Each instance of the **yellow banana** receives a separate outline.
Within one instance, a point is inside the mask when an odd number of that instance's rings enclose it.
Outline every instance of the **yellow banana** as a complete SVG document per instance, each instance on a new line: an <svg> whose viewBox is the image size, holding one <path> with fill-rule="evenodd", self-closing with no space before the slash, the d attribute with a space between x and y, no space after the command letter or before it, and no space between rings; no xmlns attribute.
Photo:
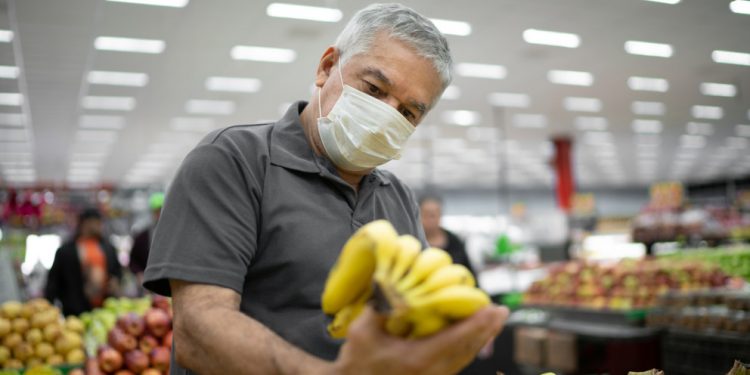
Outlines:
<svg viewBox="0 0 750 375"><path fill-rule="evenodd" d="M409 296L417 296L429 293L442 288L452 285L464 285L472 287L476 286L474 277L466 267L460 264L450 264L436 270L432 273L421 283L406 292Z"/></svg>
<svg viewBox="0 0 750 375"><path fill-rule="evenodd" d="M396 284L404 275L409 269L421 251L421 244L419 240L413 236L409 235L403 235L398 237L399 250L389 275L388 280L391 284Z"/></svg>
<svg viewBox="0 0 750 375"><path fill-rule="evenodd" d="M461 319L473 314L478 310L490 304L491 302L487 294L477 288L464 285L452 285L435 291L429 294L413 297L409 295L405 296L408 305L413 309L431 311L445 316L452 319Z"/></svg>
<svg viewBox="0 0 750 375"><path fill-rule="evenodd" d="M450 323L447 318L437 314L420 312L415 314L410 318L413 323L413 328L409 334L409 338L417 339L431 335L441 330Z"/></svg>
<svg viewBox="0 0 750 375"><path fill-rule="evenodd" d="M453 262L449 254L443 250L435 248L428 248L420 253L414 262L410 270L404 278L397 284L396 288L399 292L403 293L410 289L425 279L434 271Z"/></svg>
<svg viewBox="0 0 750 375"><path fill-rule="evenodd" d="M345 306L338 312L335 315L332 321L328 326L327 329L331 337L338 339L346 338L347 333L350 325L362 312L372 294L372 289L368 290L353 303Z"/></svg>
<svg viewBox="0 0 750 375"><path fill-rule="evenodd" d="M385 280L397 257L399 250L398 234L389 222L383 220L379 220L367 224L369 233L376 239L377 243L375 250L376 262L376 268L374 278L379 281Z"/></svg>
<svg viewBox="0 0 750 375"><path fill-rule="evenodd" d="M390 234L396 237L395 231L387 221L379 220L365 225L355 232L345 244L335 265L329 273L321 299L321 303L324 313L331 315L336 313L345 306L353 302L355 298L363 293L365 289L370 288L373 274L376 266L376 249L381 238L386 237Z"/></svg>

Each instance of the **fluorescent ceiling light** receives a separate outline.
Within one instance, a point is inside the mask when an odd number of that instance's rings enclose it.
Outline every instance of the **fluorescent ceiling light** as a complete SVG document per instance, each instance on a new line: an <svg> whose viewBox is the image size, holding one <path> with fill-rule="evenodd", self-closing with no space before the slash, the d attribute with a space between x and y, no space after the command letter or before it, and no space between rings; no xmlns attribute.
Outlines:
<svg viewBox="0 0 750 375"><path fill-rule="evenodd" d="M692 116L696 118L703 119L708 119L717 120L723 118L723 108L715 106L699 105L694 105L691 109Z"/></svg>
<svg viewBox="0 0 750 375"><path fill-rule="evenodd" d="M94 168L99 167L103 164L103 160L73 160L70 164L71 168Z"/></svg>
<svg viewBox="0 0 750 375"><path fill-rule="evenodd" d="M9 106L21 106L24 101L23 95L19 93L0 93L0 105Z"/></svg>
<svg viewBox="0 0 750 375"><path fill-rule="evenodd" d="M447 123L452 124L463 126L469 126L478 124L481 120L481 116L478 112L474 111L462 110L457 110L453 111L444 111L442 115L443 120Z"/></svg>
<svg viewBox="0 0 750 375"><path fill-rule="evenodd" d="M744 0L735 0L730 3L730 10L735 13L742 14L746 14L750 15L750 1Z"/></svg>
<svg viewBox="0 0 750 375"><path fill-rule="evenodd" d="M0 125L17 126L23 126L25 121L23 114L17 113L0 113Z"/></svg>
<svg viewBox="0 0 750 375"><path fill-rule="evenodd" d="M3 170L4 174L8 176L17 175L35 175L35 170L32 168L9 168Z"/></svg>
<svg viewBox="0 0 750 375"><path fill-rule="evenodd" d="M736 86L731 84L705 82L700 84L700 92L704 95L711 96L730 97L734 97L737 92Z"/></svg>
<svg viewBox="0 0 750 375"><path fill-rule="evenodd" d="M18 78L19 74L19 68L15 66L12 66L0 65L0 78L7 79L14 79Z"/></svg>
<svg viewBox="0 0 750 375"><path fill-rule="evenodd" d="M118 135L117 131L109 130L79 130L76 135L76 140L82 142L103 142L110 143L116 141Z"/></svg>
<svg viewBox="0 0 750 375"><path fill-rule="evenodd" d="M184 7L189 3L189 0L109 0L107 1L114 2L129 3L133 4L146 5L156 6L171 7L179 8Z"/></svg>
<svg viewBox="0 0 750 375"><path fill-rule="evenodd" d="M4 30L0 29L0 42L11 42L13 39L14 35L13 31L8 30Z"/></svg>
<svg viewBox="0 0 750 375"><path fill-rule="evenodd" d="M603 117L593 117L581 116L575 118L575 127L580 131L603 131L607 129L608 125L607 119Z"/></svg>
<svg viewBox="0 0 750 375"><path fill-rule="evenodd" d="M567 111L590 112L597 112L601 111L602 107L602 103L600 99L596 98L580 97L566 97L563 101L563 106Z"/></svg>
<svg viewBox="0 0 750 375"><path fill-rule="evenodd" d="M694 149L701 148L705 147L706 143L705 137L697 135L682 135L680 139L680 143L682 148L690 149Z"/></svg>
<svg viewBox="0 0 750 375"><path fill-rule="evenodd" d="M738 136L746 137L750 137L750 125L739 124L735 126L735 134Z"/></svg>
<svg viewBox="0 0 750 375"><path fill-rule="evenodd" d="M83 108L93 110L109 110L130 111L135 108L136 102L133 97L105 96L87 96L83 98L82 103Z"/></svg>
<svg viewBox="0 0 750 375"><path fill-rule="evenodd" d="M79 127L89 129L95 129L118 130L123 128L125 124L124 118L120 116L91 115L90 115L82 115L79 121Z"/></svg>
<svg viewBox="0 0 750 375"><path fill-rule="evenodd" d="M266 14L272 17L298 19L322 22L336 22L340 21L343 15L340 9L332 8L283 3L270 3L266 9Z"/></svg>
<svg viewBox="0 0 750 375"><path fill-rule="evenodd" d="M611 133L605 132L587 132L583 134L583 139L586 144L593 145L611 145L613 142L613 138Z"/></svg>
<svg viewBox="0 0 750 375"><path fill-rule="evenodd" d="M526 29L523 33L523 38L527 43L572 48L577 48L580 44L580 39L578 35L571 33L549 31L534 29Z"/></svg>
<svg viewBox="0 0 750 375"><path fill-rule="evenodd" d="M148 75L144 73L109 71L90 71L87 77L88 83L93 84L140 87L145 86L148 82Z"/></svg>
<svg viewBox="0 0 750 375"><path fill-rule="evenodd" d="M12 128L0 128L0 141L11 141L15 142L20 141L26 141L28 137L27 131L26 129Z"/></svg>
<svg viewBox="0 0 750 375"><path fill-rule="evenodd" d="M231 101L213 100L200 100L194 99L192 100L188 100L186 104L186 112L192 114L203 114L226 115L232 114L235 110L235 103Z"/></svg>
<svg viewBox="0 0 750 375"><path fill-rule="evenodd" d="M497 93L492 93L488 95L488 100L491 105L496 106L503 107L522 108L526 108L530 106L530 99L529 95L525 94L517 93L503 93L499 92Z"/></svg>
<svg viewBox="0 0 750 375"><path fill-rule="evenodd" d="M627 82L628 86L631 90L638 91L664 92L668 91L669 87L668 80L661 78L630 76Z"/></svg>
<svg viewBox="0 0 750 375"><path fill-rule="evenodd" d="M691 135L711 135L714 133L714 129L713 125L709 123L697 122L688 122L687 127L687 133Z"/></svg>
<svg viewBox="0 0 750 375"><path fill-rule="evenodd" d="M592 74L588 72L578 71L556 70L550 70L547 75L549 81L553 83L558 84L581 86L592 86L594 79Z"/></svg>
<svg viewBox="0 0 750 375"><path fill-rule="evenodd" d="M517 127L524 128L545 128L548 124L546 116L539 114L515 114L512 121L513 125Z"/></svg>
<svg viewBox="0 0 750 375"><path fill-rule="evenodd" d="M666 58L671 57L673 53L673 49L671 45L662 43L658 43L639 41L627 41L625 44L625 48L626 52L634 55L638 55L656 57L661 57Z"/></svg>
<svg viewBox="0 0 750 375"><path fill-rule="evenodd" d="M506 68L500 65L473 63L459 63L456 67L456 72L463 77L485 78L492 79L502 79L506 77L507 73Z"/></svg>
<svg viewBox="0 0 750 375"><path fill-rule="evenodd" d="M158 54L162 53L165 48L165 42L161 40L128 38L118 37L100 36L95 39L94 45L96 49L101 50L139 53Z"/></svg>
<svg viewBox="0 0 750 375"><path fill-rule="evenodd" d="M70 176L74 175L81 176L97 176L101 173L98 169L94 168L70 168L68 171L68 175Z"/></svg>
<svg viewBox="0 0 750 375"><path fill-rule="evenodd" d="M207 118L185 117L179 117L173 118L170 122L170 129L177 131L202 132L207 132L213 129L215 125L213 119Z"/></svg>
<svg viewBox="0 0 750 375"><path fill-rule="evenodd" d="M245 60L269 62L282 63L290 63L296 59L296 52L290 49L266 47L254 46L247 46L240 45L232 47L230 54L232 58L236 60Z"/></svg>
<svg viewBox="0 0 750 375"><path fill-rule="evenodd" d="M216 76L207 78L205 85L206 89L210 91L244 92L251 93L259 91L261 87L261 80L254 78L226 77L217 77Z"/></svg>
<svg viewBox="0 0 750 375"><path fill-rule="evenodd" d="M733 149L744 149L748 147L748 140L747 138L739 137L728 137L726 140L726 144L728 148Z"/></svg>
<svg viewBox="0 0 750 375"><path fill-rule="evenodd" d="M662 102L639 101L634 101L631 106L632 112L637 115L656 116L660 116L665 114L665 106Z"/></svg>
<svg viewBox="0 0 750 375"><path fill-rule="evenodd" d="M643 119L635 119L632 124L633 131L637 133L656 134L661 132L663 127L662 122L657 120Z"/></svg>
<svg viewBox="0 0 750 375"><path fill-rule="evenodd" d="M714 50L712 53L712 59L717 63L730 64L739 65L750 66L750 53L720 50Z"/></svg>
<svg viewBox="0 0 750 375"><path fill-rule="evenodd" d="M446 100L455 100L461 97L461 90L455 85L449 85L444 91L442 94L441 99ZM288 105L287 105L282 113L285 113L288 108Z"/></svg>
<svg viewBox="0 0 750 375"><path fill-rule="evenodd" d="M466 36L470 35L472 31L472 27L468 22L451 20L439 19L430 19L440 32L447 35Z"/></svg>

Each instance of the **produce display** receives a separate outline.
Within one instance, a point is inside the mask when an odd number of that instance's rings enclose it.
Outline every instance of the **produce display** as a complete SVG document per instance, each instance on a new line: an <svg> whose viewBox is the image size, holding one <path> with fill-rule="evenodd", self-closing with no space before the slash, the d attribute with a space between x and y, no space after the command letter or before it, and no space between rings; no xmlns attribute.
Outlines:
<svg viewBox="0 0 750 375"><path fill-rule="evenodd" d="M675 328L708 333L723 332L733 332L745 335L750 333L750 292L726 292L704 291L689 293L669 293L659 299L657 307L648 313L645 323L649 326Z"/></svg>
<svg viewBox="0 0 750 375"><path fill-rule="evenodd" d="M663 256L669 259L686 259L710 263L718 265L723 271L730 275L740 277L750 282L750 248L727 248L723 249L719 248L715 249L709 248L707 249L693 249Z"/></svg>
<svg viewBox="0 0 750 375"><path fill-rule="evenodd" d="M367 224L354 233L344 246L338 260L328 276L322 296L322 308L325 313L334 317L327 329L333 338L345 338L350 323L362 312L365 305L371 302L377 311L386 317L386 329L390 334L404 337L417 338L427 336L439 331L454 321L462 319L490 303L489 297L476 286L474 278L464 266L453 264L449 253L432 247L421 251L421 244L414 236L405 235L399 236L390 223L384 220L378 220Z"/></svg>
<svg viewBox="0 0 750 375"><path fill-rule="evenodd" d="M702 262L685 260L680 261L663 259L646 259L644 260L625 260L612 264L587 263L580 261L573 261L554 266L550 270L548 276L533 283L523 296L523 304L571 306L598 309L625 310L645 308L655 306L658 297L672 290L692 291L725 286L730 277L716 266Z"/></svg>
<svg viewBox="0 0 750 375"><path fill-rule="evenodd" d="M94 339L97 346L107 343L107 333L116 325L117 318L128 313L135 313L141 316L152 307L152 300L149 296L137 299L121 298L116 298L110 297L105 300L101 308L97 308L89 312L81 314L80 318L86 328L86 332ZM157 296L155 304L162 304Z"/></svg>
<svg viewBox="0 0 750 375"><path fill-rule="evenodd" d="M107 333L106 343L99 346L96 355L96 364L95 369L104 374L128 375L132 374L151 375L162 375L168 373L170 364L170 355L172 343L172 310L168 299L161 297L155 297L150 307L142 315L135 312L127 312L117 318L115 323Z"/></svg>
<svg viewBox="0 0 750 375"><path fill-rule="evenodd" d="M0 308L0 338L2 342L0 346L0 368L11 369L31 368L43 365L82 364L85 360L85 354L83 348L83 335L85 328L81 320L73 316L63 319L59 309L43 299L34 299L24 304L16 301L4 302Z"/></svg>

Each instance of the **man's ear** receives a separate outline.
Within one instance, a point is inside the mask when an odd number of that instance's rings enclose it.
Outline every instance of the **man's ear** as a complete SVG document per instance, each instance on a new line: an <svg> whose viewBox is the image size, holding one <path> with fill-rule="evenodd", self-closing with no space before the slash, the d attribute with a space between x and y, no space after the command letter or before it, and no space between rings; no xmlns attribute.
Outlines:
<svg viewBox="0 0 750 375"><path fill-rule="evenodd" d="M325 51L322 56L319 63L316 73L315 85L318 87L322 87L330 75L331 70L333 66L337 63L340 55L338 49L333 46L329 46Z"/></svg>

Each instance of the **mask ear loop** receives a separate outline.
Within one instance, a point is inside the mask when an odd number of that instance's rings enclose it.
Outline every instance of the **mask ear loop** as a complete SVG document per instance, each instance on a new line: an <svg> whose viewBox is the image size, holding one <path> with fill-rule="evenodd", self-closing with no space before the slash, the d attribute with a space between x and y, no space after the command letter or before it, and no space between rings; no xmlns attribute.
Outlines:
<svg viewBox="0 0 750 375"><path fill-rule="evenodd" d="M319 102L318 100L319 114L319 118L322 117L322 113L321 94L322 88L319 88L318 90ZM341 70L341 67L340 60L337 69L340 79L343 91L344 84L343 77Z"/></svg>

